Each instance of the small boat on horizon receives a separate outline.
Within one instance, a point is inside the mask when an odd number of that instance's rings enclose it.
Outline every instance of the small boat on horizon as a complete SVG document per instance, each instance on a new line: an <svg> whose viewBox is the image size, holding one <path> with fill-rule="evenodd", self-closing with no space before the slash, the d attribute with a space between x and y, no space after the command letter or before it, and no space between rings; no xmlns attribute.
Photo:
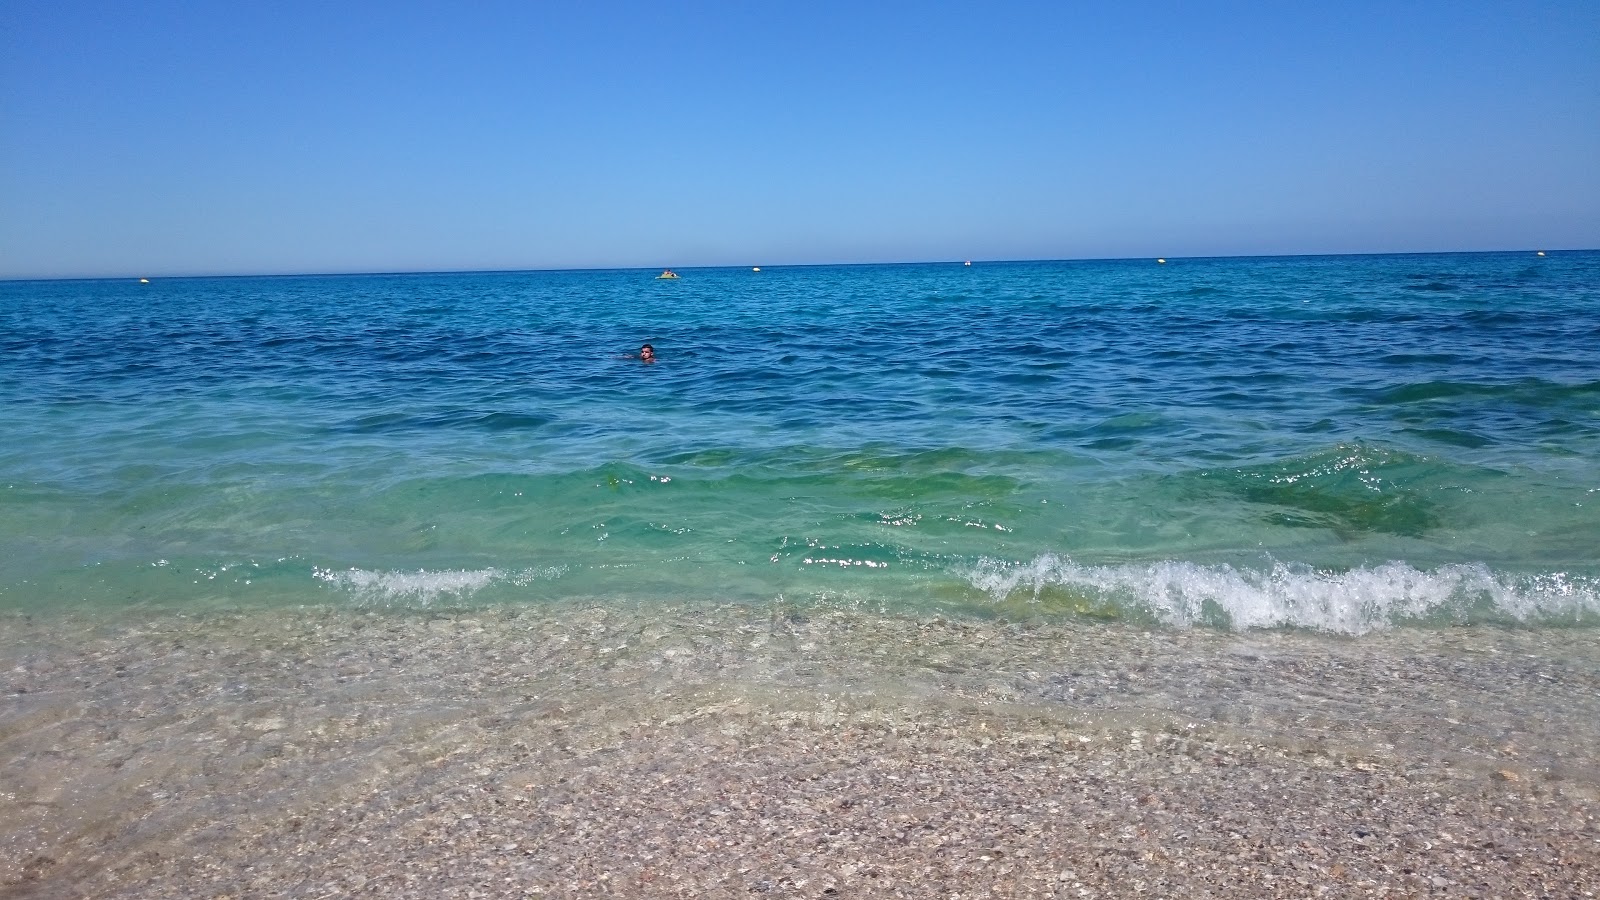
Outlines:
<svg viewBox="0 0 1600 900"><path fill-rule="evenodd" d="M660 275L656 276L657 280L664 279L677 279L681 277L670 269L665 269Z"/></svg>

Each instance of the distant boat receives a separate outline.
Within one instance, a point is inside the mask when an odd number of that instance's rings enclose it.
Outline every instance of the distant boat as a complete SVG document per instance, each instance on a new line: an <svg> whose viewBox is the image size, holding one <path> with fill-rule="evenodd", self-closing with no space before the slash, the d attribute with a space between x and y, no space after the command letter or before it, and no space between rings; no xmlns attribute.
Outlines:
<svg viewBox="0 0 1600 900"><path fill-rule="evenodd" d="M1546 254L1545 251L1540 250L1542 251L1537 251L1537 256L1543 257L1547 255Z"/></svg>
<svg viewBox="0 0 1600 900"><path fill-rule="evenodd" d="M753 273L754 272L760 272L761 270L759 266L757 266L752 268Z"/></svg>
<svg viewBox="0 0 1600 900"><path fill-rule="evenodd" d="M964 261L964 265L970 267L972 264L970 260Z"/></svg>
<svg viewBox="0 0 1600 900"><path fill-rule="evenodd" d="M660 275L656 276L658 280L663 279L677 279L681 277L671 270L666 268Z"/></svg>
<svg viewBox="0 0 1600 900"><path fill-rule="evenodd" d="M149 284L149 278L140 278L138 283L145 284ZM1542 253L1539 255L1543 255Z"/></svg>

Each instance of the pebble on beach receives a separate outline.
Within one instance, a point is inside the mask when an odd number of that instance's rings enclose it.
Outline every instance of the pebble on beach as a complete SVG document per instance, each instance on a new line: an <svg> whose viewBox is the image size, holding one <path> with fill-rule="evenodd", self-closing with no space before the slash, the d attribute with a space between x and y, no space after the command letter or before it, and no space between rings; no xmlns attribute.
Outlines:
<svg viewBox="0 0 1600 900"><path fill-rule="evenodd" d="M1438 633L1404 660L1360 642L1281 634L1248 635L879 617L848 611L692 607L650 612L600 606L410 614L290 609L107 622L16 615L0 620L0 664L8 672L0 808L0 886L17 897L1130 897L1583 897L1600 883L1600 829L1596 828L1600 665L1583 640L1534 656L1517 632ZM1505 699L1525 690L1574 709L1568 722L1519 721Z"/></svg>

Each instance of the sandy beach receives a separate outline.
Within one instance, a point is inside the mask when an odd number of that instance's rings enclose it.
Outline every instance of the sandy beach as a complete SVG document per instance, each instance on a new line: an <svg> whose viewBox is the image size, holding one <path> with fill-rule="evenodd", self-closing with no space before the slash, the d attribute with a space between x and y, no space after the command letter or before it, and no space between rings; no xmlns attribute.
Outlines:
<svg viewBox="0 0 1600 900"><path fill-rule="evenodd" d="M1 621L0 886L11 897L1131 897L1589 897L1600 882L1600 655L1587 631L1459 629L1335 639L1303 634L1149 631L1119 625L897 618L847 610L694 606L650 609L578 604L558 607L422 612L298 609L84 616L7 614Z"/></svg>

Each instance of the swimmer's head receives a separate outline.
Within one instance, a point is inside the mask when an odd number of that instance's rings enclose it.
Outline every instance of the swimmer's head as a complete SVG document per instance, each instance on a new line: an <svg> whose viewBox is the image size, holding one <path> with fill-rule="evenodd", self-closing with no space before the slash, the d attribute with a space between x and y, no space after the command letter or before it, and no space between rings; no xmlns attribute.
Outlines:
<svg viewBox="0 0 1600 900"><path fill-rule="evenodd" d="M647 361L654 361L655 355L652 345L646 343L641 346L639 353L639 359Z"/></svg>

